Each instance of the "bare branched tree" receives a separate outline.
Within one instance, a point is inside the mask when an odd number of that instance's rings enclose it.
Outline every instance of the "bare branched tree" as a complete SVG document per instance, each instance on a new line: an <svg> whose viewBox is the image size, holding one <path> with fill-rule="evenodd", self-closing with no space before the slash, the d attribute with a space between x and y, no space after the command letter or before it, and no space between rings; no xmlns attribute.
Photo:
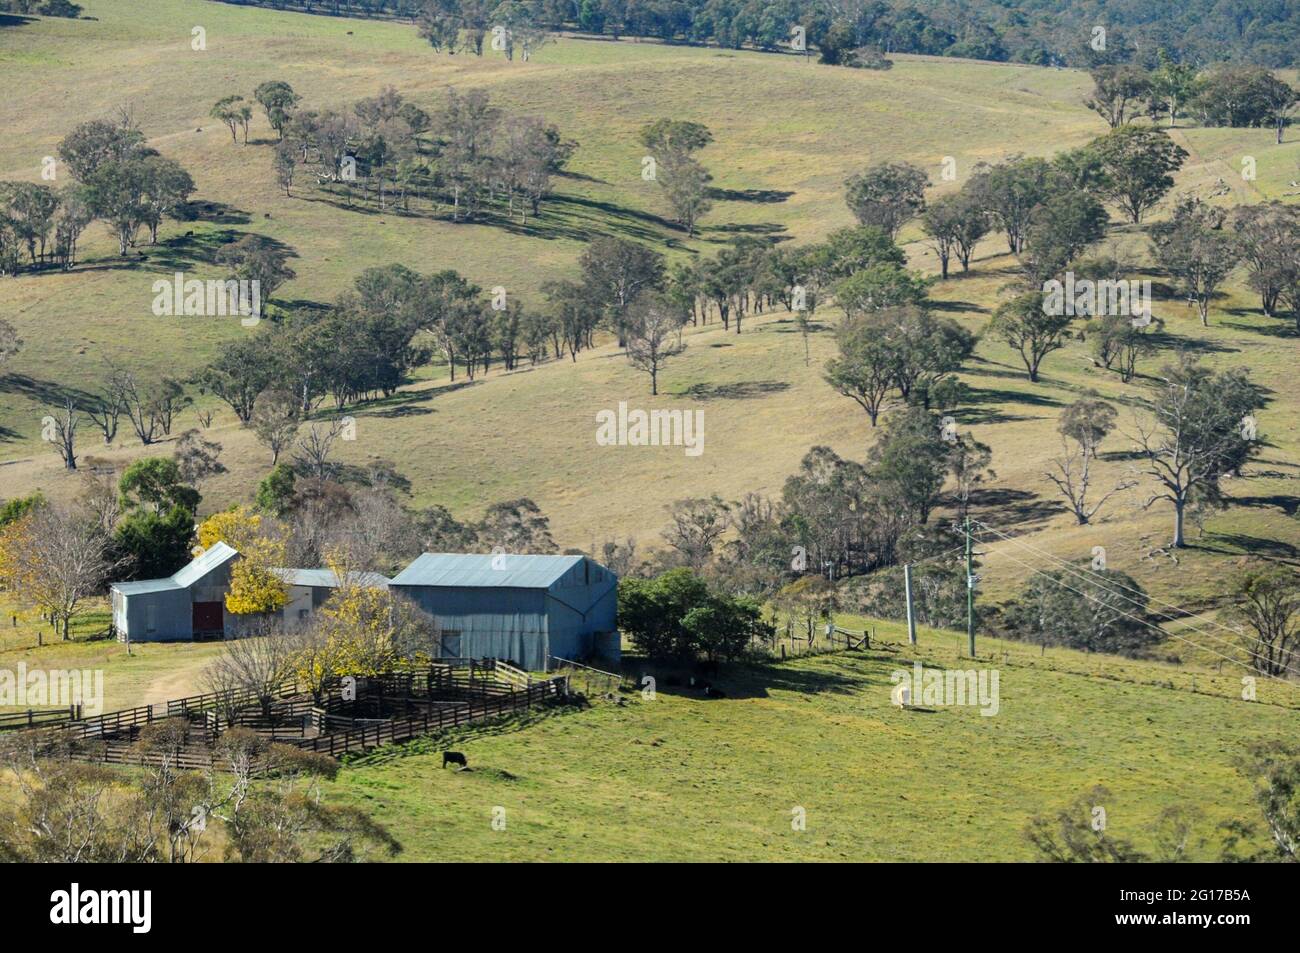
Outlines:
<svg viewBox="0 0 1300 953"><path fill-rule="evenodd" d="M291 647L289 642L269 621L253 626L252 634L230 641L224 653L216 658L204 669L201 677L206 690L231 698L242 692L256 697L264 715L269 716L272 704L279 690L291 673Z"/></svg>
<svg viewBox="0 0 1300 953"><path fill-rule="evenodd" d="M317 479L323 480L332 475L336 465L330 459L335 442L343 433L345 425L342 417L322 422L312 423L298 439L295 460L307 470L309 474Z"/></svg>
<svg viewBox="0 0 1300 953"><path fill-rule="evenodd" d="M74 471L77 467L77 458L75 450L77 431L84 419L71 397L66 397L63 407L42 418L42 440L48 443L60 456L66 469Z"/></svg>
<svg viewBox="0 0 1300 953"><path fill-rule="evenodd" d="M64 640L70 639L70 625L78 607L84 600L98 591L115 564L109 554L109 540L97 516L79 507L50 504L37 508L23 518L22 525L6 535L5 556L9 584L23 600L36 607L59 629Z"/></svg>

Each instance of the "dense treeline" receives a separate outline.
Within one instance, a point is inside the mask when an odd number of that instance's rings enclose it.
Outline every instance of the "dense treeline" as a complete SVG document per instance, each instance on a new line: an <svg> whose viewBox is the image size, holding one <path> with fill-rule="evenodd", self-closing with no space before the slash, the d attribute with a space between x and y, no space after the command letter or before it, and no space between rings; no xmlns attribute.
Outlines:
<svg viewBox="0 0 1300 953"><path fill-rule="evenodd" d="M0 0L0 13L29 14L54 17L77 18L81 15L82 7L70 0Z"/></svg>
<svg viewBox="0 0 1300 953"><path fill-rule="evenodd" d="M1171 127L1184 115L1201 125L1216 127L1273 127L1279 145L1300 95L1291 85L1263 67L1222 64L1200 71L1188 64L1175 62L1162 50L1158 55L1158 66L1149 70L1133 64L1098 66L1091 71L1094 87L1084 104L1103 118L1112 129L1135 119L1146 118L1155 123L1166 119Z"/></svg>
<svg viewBox="0 0 1300 953"><path fill-rule="evenodd" d="M645 36L672 42L704 43L771 50L789 46L795 24L804 28L806 40L828 62L845 62L847 52L859 50L942 55L1046 65L1090 66L1102 62L1138 61L1153 66L1156 50L1164 48L1193 63L1241 60L1275 68L1295 64L1300 46L1300 5L1255 0L1230 6L1208 0L1032 0L892 0L550 0L498 3L494 0L223 0L227 2L314 13L407 18L433 24L438 46L459 35L465 37L467 49L480 53L493 27L525 18L529 24L527 34L568 29L614 37ZM1105 49L1099 49L1094 29L1101 25L1106 31Z"/></svg>

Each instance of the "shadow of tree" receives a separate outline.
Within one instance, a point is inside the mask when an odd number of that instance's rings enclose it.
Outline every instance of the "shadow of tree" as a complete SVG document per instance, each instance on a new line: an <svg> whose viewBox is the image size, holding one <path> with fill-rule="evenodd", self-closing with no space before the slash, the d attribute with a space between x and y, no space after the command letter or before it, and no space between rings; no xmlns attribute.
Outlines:
<svg viewBox="0 0 1300 953"><path fill-rule="evenodd" d="M789 191L769 189L753 189L735 190L716 188L707 189L708 197L716 201L729 201L763 203L777 203L784 202L793 195L794 191Z"/></svg>
<svg viewBox="0 0 1300 953"><path fill-rule="evenodd" d="M817 693L860 694L865 687L891 684L883 673L863 671L851 677L828 669L809 670L795 666L796 658L787 662L755 663L721 663L717 674L703 675L687 666L627 658L622 666L624 673L630 673L638 687L646 676L654 677L655 692L705 701L723 701L769 697L774 690L800 694ZM892 661L892 656L864 649L841 657L858 661ZM705 694L704 684L722 690L722 695Z"/></svg>
<svg viewBox="0 0 1300 953"><path fill-rule="evenodd" d="M931 310L940 312L963 313L988 313L990 309L970 302L948 300L950 301L931 301Z"/></svg>
<svg viewBox="0 0 1300 953"><path fill-rule="evenodd" d="M196 200L181 206L177 218L182 221L205 222L222 225L245 225L251 223L251 216L247 212L225 203L206 200Z"/></svg>
<svg viewBox="0 0 1300 953"><path fill-rule="evenodd" d="M31 377L27 375L11 373L0 377L0 391L25 397L36 403L52 406L62 405L70 396L80 407L92 398L92 394L88 391Z"/></svg>
<svg viewBox="0 0 1300 953"><path fill-rule="evenodd" d="M1265 555L1273 558L1293 560L1300 556L1300 548L1280 540L1270 539L1247 534L1207 532L1205 536L1192 542L1189 548L1226 555Z"/></svg>
<svg viewBox="0 0 1300 953"><path fill-rule="evenodd" d="M788 390L790 386L787 382L767 380L765 381L749 381L718 385L706 383L694 384L680 392L681 396L699 400L736 400L751 399Z"/></svg>
<svg viewBox="0 0 1300 953"><path fill-rule="evenodd" d="M1020 529L1043 523L1066 511L1064 502L1043 499L1033 492L999 487L974 490L971 495L971 507L983 512L982 520L991 525L1013 525Z"/></svg>

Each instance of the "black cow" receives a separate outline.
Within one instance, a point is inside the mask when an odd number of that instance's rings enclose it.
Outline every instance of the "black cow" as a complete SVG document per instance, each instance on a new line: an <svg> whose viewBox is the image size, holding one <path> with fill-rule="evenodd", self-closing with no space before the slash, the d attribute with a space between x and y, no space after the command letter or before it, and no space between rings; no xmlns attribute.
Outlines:
<svg viewBox="0 0 1300 953"><path fill-rule="evenodd" d="M468 768L466 756L463 753L455 751L443 751L443 762L442 767L445 768L449 764L454 764L458 765L462 768Z"/></svg>

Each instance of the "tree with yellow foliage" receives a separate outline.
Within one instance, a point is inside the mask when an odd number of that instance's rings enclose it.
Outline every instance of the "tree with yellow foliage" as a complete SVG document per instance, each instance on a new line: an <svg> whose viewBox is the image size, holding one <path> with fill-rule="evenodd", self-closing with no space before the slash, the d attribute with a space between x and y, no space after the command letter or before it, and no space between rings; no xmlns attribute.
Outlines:
<svg viewBox="0 0 1300 953"><path fill-rule="evenodd" d="M225 599L226 610L237 615L257 615L280 611L289 599L286 584L271 570L284 564L286 547L269 523L264 522L263 517L246 506L241 505L213 514L198 527L198 545L194 555L199 555L218 542L223 542L240 552L240 558L232 565L230 590Z"/></svg>
<svg viewBox="0 0 1300 953"><path fill-rule="evenodd" d="M410 664L428 662L436 635L433 621L409 600L395 596L386 588L370 584L366 574L352 568L346 555L337 550L327 555L326 562L338 581L337 587L311 624L294 634L294 675L319 699L323 696L325 683L336 677L377 675Z"/></svg>
<svg viewBox="0 0 1300 953"><path fill-rule="evenodd" d="M282 609L289 599L287 585L271 570L284 563L285 547L281 541L264 537L259 537L245 542L244 546L239 548L240 556L231 567L230 588L225 598L225 607L234 615L255 615L276 612Z"/></svg>
<svg viewBox="0 0 1300 953"><path fill-rule="evenodd" d="M206 519L198 528L198 550L195 555L206 550L219 541L223 542L241 552L252 545L265 534L262 516L243 504L230 509L216 513Z"/></svg>

